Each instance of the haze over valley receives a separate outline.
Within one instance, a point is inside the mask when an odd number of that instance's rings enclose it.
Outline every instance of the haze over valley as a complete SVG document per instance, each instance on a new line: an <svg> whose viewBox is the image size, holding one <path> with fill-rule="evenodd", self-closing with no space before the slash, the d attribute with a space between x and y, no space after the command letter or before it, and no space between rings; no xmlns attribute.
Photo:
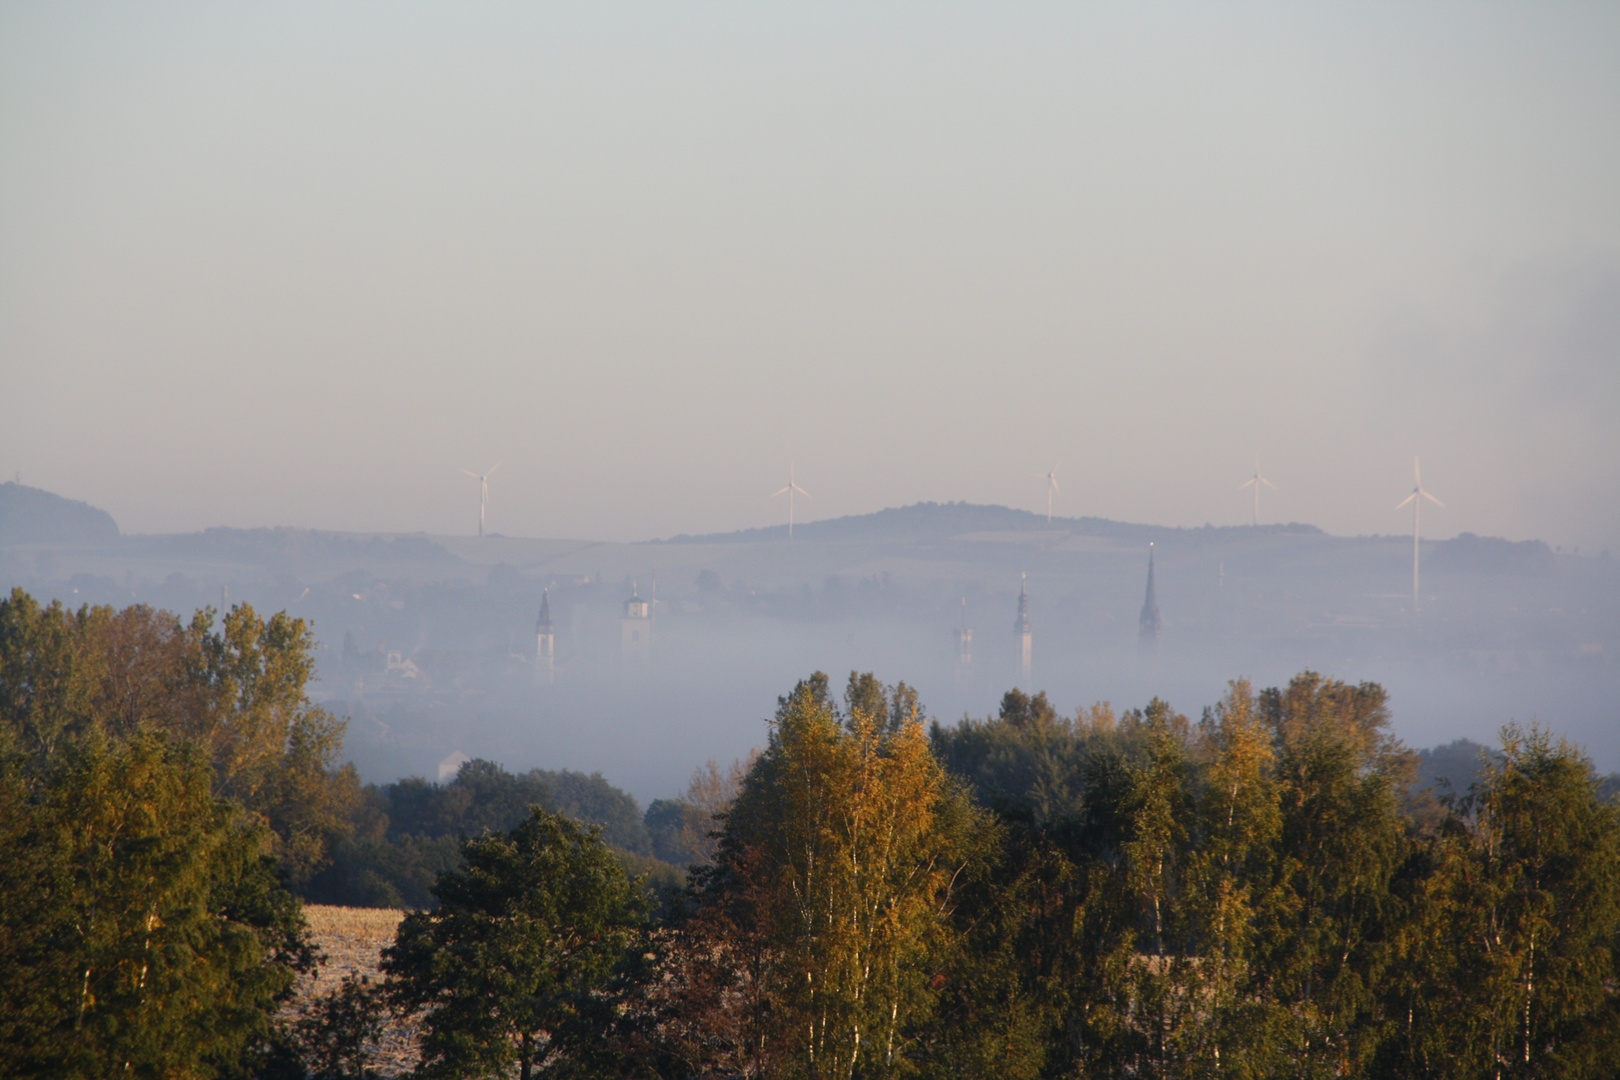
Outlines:
<svg viewBox="0 0 1620 1080"><path fill-rule="evenodd" d="M708 758L728 762L762 743L776 697L812 671L867 671L917 687L928 713L944 721L993 714L1005 690L1045 691L1063 713L1104 700L1119 708L1143 707L1155 694L1194 717L1237 677L1273 686L1308 668L1348 681L1378 681L1390 691L1396 734L1417 748L1464 738L1489 745L1502 723L1536 721L1589 748L1601 773L1620 769L1620 568L1610 557L1558 554L1544 544L1465 536L1423 542L1421 611L1411 612L1411 537L1334 537L1308 525L1176 529L963 504L918 504L858 517L806 522L742 532L631 543L415 534L341 534L290 528L125 536L106 515L12 483L0 487L0 579L64 603L149 604L183 613L240 602L309 619L319 640L317 698L351 720L345 748L369 782L437 773L451 754L497 760L510 767L598 771L645 802L676 793ZM1140 638L1149 542L1161 625L1156 645ZM650 648L626 646L625 601L648 599ZM1014 629L1020 585L1027 588L1032 672L1025 679ZM544 592L555 639L549 676L538 668L536 627ZM972 631L964 662L957 631Z"/></svg>
<svg viewBox="0 0 1620 1080"><path fill-rule="evenodd" d="M725 763L760 744L777 698L813 670L907 681L942 722L992 712L1010 687L1044 690L1065 714L1101 700L1135 709L1157 694L1194 717L1240 675L1271 686L1304 669L1388 686L1398 733L1415 747L1493 738L1503 721L1540 722L1590 748L1601 771L1620 769L1620 468L1620 9L1612 5L819 5L803 8L706 5L79 5L14 2L0 11L0 584L66 603L150 604L180 613L243 602L309 619L319 642L319 698L351 722L345 747L369 781L427 774L456 753L527 767L597 770L645 800L671 794L709 757ZM1160 626L1155 645L1140 642L1150 542ZM550 680L535 678L542 594L553 622ZM1420 610L1413 611L1413 503L1422 520ZM1031 672L1014 633L1025 587ZM649 628L624 623L630 599L647 600Z"/></svg>

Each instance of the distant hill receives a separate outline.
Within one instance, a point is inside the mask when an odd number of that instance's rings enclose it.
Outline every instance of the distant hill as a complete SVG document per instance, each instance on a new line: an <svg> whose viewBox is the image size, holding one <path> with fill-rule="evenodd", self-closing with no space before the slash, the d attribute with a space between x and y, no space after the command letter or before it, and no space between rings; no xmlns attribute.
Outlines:
<svg viewBox="0 0 1620 1080"><path fill-rule="evenodd" d="M795 524L794 537L806 540L941 540L976 532L1059 532L1145 542L1209 535L1296 534L1320 535L1322 530L1310 525L1297 524L1258 526L1176 528L1126 523L1091 517L1071 518L1053 517L1049 522L1043 514L996 505L922 502L905 507L891 508L869 514ZM704 535L677 535L664 543L746 543L786 537L788 526L784 525Z"/></svg>
<svg viewBox="0 0 1620 1080"><path fill-rule="evenodd" d="M70 544L92 544L116 541L121 534L111 514L81 501L70 500L46 491L12 482L0 483L0 545L57 543Z"/></svg>
<svg viewBox="0 0 1620 1080"><path fill-rule="evenodd" d="M1548 568L1554 563L1554 553L1544 541L1536 540L1514 542L1499 538L1481 537L1469 532L1463 532L1453 539L1438 543L1431 558L1431 568L1493 573L1525 573Z"/></svg>
<svg viewBox="0 0 1620 1080"><path fill-rule="evenodd" d="M420 535L375 536L334 533L291 527L245 529L214 527L195 533L130 537L127 542L131 550L166 558L205 561L230 561L274 566L313 561L328 561L356 563L386 561L455 562L457 558L438 543Z"/></svg>

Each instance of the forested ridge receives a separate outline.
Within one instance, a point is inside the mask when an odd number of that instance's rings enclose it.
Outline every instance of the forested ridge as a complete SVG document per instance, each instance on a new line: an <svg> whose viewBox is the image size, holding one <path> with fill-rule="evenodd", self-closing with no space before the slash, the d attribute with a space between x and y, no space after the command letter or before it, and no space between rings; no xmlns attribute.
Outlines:
<svg viewBox="0 0 1620 1080"><path fill-rule="evenodd" d="M1457 787L1418 782L1433 764L1393 738L1384 690L1304 672L1282 687L1256 689L1241 680L1194 719L1159 701L1119 713L1104 703L1064 716L1041 694L1008 691L995 717L931 723L914 689L855 672L841 688L817 672L782 696L756 759L699 771L686 795L639 808L600 777L469 762L452 782L365 786L340 761L343 724L307 701L311 638L302 621L241 607L182 620L145 607L65 609L14 591L0 611L0 1074L22 1076L360 1076L369 1041L390 1015L412 1015L421 1029L422 1076L829 1077L1620 1077L1620 808L1581 752L1540 729L1509 726ZM377 984L352 983L298 1019L280 1012L298 975L316 962L300 913L301 899L410 906Z"/></svg>

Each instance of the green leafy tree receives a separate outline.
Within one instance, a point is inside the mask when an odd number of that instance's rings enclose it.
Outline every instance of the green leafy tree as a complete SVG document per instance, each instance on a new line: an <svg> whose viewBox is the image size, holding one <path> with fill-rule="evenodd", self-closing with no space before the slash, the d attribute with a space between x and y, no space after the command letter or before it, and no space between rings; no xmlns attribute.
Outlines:
<svg viewBox="0 0 1620 1080"><path fill-rule="evenodd" d="M1277 886L1256 919L1261 955L1255 961L1267 995L1289 1018L1276 1048L1288 1057L1297 1076L1337 1076L1364 1070L1388 1031L1378 992L1394 960L1402 912L1392 884L1410 849L1400 803L1414 776L1416 760L1388 731L1389 717L1384 690L1375 684L1348 685L1307 671L1294 678L1285 689L1268 689L1259 694L1258 711L1272 734L1281 815L1277 845Z"/></svg>
<svg viewBox="0 0 1620 1080"><path fill-rule="evenodd" d="M74 613L55 603L43 606L19 588L0 604L0 745L17 749L41 775L66 747L94 738L128 740L145 733L161 734L200 747L212 769L214 795L233 800L267 822L276 853L296 884L304 881L324 863L331 840L343 834L358 799L358 778L351 767L336 767L345 725L307 700L307 686L314 672L312 631L304 621L280 613L265 621L246 605L233 607L216 630L212 610L203 610L184 626L174 615L139 605L120 610L87 606Z"/></svg>
<svg viewBox="0 0 1620 1080"><path fill-rule="evenodd" d="M112 744L96 737L60 754L55 767L26 776L21 756L6 760L0 792L0 931L0 1051L13 1075L211 1077L237 1075L248 1067L271 1038L274 1009L290 992L297 973L314 966L297 902L282 889L266 850L268 836L253 819L212 793L210 772L194 752L148 734Z"/></svg>
<svg viewBox="0 0 1620 1080"><path fill-rule="evenodd" d="M1616 947L1620 942L1620 807L1599 797L1597 777L1583 754L1534 727L1527 732L1511 725L1503 730L1501 754L1489 760L1434 847L1432 871L1423 882L1409 959L1415 976L1399 981L1395 1006L1405 1016L1386 1059L1391 1072L1427 1077L1609 1077L1620 1057L1620 991L1616 987Z"/></svg>
<svg viewBox="0 0 1620 1080"><path fill-rule="evenodd" d="M487 834L464 842L464 868L441 876L436 889L437 909L408 914L383 961L397 1008L424 1011L423 1076L461 1077L506 1075L514 1066L524 1080L543 1070L549 1075L603 1075L606 1033L611 1029L615 1011L603 993L614 971L640 939L646 900L595 831L586 832L566 817L534 807L528 819L506 834Z"/></svg>

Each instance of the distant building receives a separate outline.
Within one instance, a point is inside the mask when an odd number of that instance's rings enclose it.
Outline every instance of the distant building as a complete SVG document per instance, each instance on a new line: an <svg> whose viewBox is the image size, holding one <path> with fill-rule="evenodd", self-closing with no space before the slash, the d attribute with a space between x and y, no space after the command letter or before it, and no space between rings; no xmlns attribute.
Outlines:
<svg viewBox="0 0 1620 1080"><path fill-rule="evenodd" d="M1028 616L1027 596L1025 589L1026 574L1021 577L1020 593L1014 631L1020 645L1021 661L1021 677L1027 687L1031 675L1032 661L1032 631Z"/></svg>
<svg viewBox="0 0 1620 1080"><path fill-rule="evenodd" d="M395 679L416 680L426 682L425 675L418 665L411 659L404 657L400 650L384 650L384 675Z"/></svg>
<svg viewBox="0 0 1620 1080"><path fill-rule="evenodd" d="M536 638L535 677L538 682L549 684L554 681L554 667L555 661L553 624L549 608L549 589L543 591L542 600L536 625Z"/></svg>
<svg viewBox="0 0 1620 1080"><path fill-rule="evenodd" d="M1155 594L1153 545L1150 541L1149 560L1145 598L1139 621L1139 636L1143 645L1151 647L1157 643L1161 622Z"/></svg>
<svg viewBox="0 0 1620 1080"><path fill-rule="evenodd" d="M961 624L956 631L957 657L957 666L959 670L967 670L972 664L972 630L967 625L965 605L965 597L962 601L962 617Z"/></svg>
<svg viewBox="0 0 1620 1080"><path fill-rule="evenodd" d="M648 600L640 598L633 584L632 597L624 602L624 611L621 621L621 638L622 658L627 664L645 662L649 657L652 635L652 622L651 605Z"/></svg>

